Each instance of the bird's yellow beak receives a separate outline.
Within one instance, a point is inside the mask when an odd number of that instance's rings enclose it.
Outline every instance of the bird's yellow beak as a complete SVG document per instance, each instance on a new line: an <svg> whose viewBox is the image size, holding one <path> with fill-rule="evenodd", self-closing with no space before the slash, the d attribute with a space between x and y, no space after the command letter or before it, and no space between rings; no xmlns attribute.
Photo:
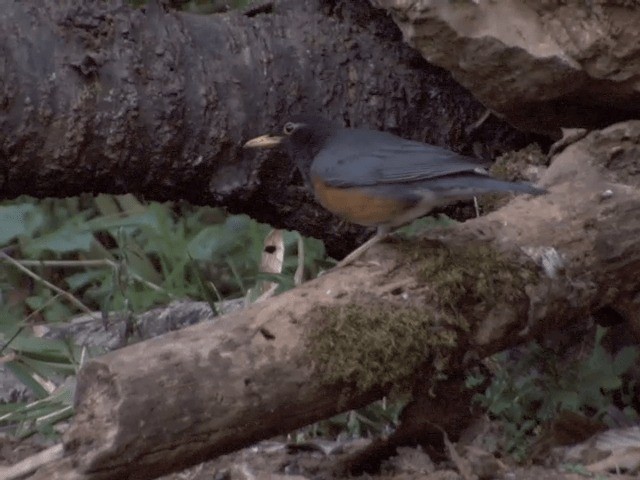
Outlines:
<svg viewBox="0 0 640 480"><path fill-rule="evenodd" d="M243 146L243 148L270 148L278 145L282 143L284 137L280 136L270 135L263 135L249 140Z"/></svg>

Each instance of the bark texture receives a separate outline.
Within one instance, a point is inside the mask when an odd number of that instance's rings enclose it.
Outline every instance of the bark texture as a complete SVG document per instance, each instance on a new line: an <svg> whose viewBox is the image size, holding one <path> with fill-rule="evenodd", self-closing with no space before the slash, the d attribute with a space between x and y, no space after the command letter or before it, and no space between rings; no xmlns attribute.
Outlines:
<svg viewBox="0 0 640 480"><path fill-rule="evenodd" d="M145 479L175 470L368 402L420 370L423 380L442 374L454 376L462 365L535 335L541 338L582 319L591 311L628 303L640 290L640 202L638 158L640 151L640 122L628 122L593 133L560 153L542 179L550 194L534 198L518 197L493 214L432 234L433 238L378 246L368 253L368 263L336 270L252 308L222 317L214 324L195 325L91 360L78 376L77 414L65 438L65 459L35 474L37 479ZM331 333L328 352L318 348Z"/></svg>
<svg viewBox="0 0 640 480"><path fill-rule="evenodd" d="M283 152L260 153L241 150L242 143L253 136L280 129L287 114L315 110L350 125L367 125L491 158L498 153L526 145L531 139L494 118L476 129L468 128L482 115L484 108L446 72L425 62L417 52L406 46L391 19L362 0L346 2L323 1L281 2L270 8L208 16L166 11L153 1L144 9L131 9L122 1L2 1L0 20L0 197L9 198L21 195L66 197L84 192L133 193L150 200L187 200L192 203L224 206L232 212L244 212L261 221L325 239L330 253L340 257L365 235L360 227L338 228L338 221L313 202Z"/></svg>
<svg viewBox="0 0 640 480"><path fill-rule="evenodd" d="M495 2L445 2L438 0L370 0L374 4L391 12L408 42L420 51L427 60L446 69L482 102L514 125L527 130L559 135L561 127L602 127L615 122L640 116L640 34L635 26L640 23L639 2L626 0L570 1L510 0Z"/></svg>

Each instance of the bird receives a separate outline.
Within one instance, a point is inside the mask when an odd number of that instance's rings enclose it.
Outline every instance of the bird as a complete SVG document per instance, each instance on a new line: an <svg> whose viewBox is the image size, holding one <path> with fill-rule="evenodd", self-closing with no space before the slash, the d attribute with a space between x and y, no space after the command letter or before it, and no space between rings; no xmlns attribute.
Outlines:
<svg viewBox="0 0 640 480"><path fill-rule="evenodd" d="M351 263L395 229L427 214L435 208L489 193L508 192L535 195L546 193L545 189L523 182L513 182L496 179L490 175L479 160L456 153L445 148L403 138L387 132L362 128L345 128L321 115L294 115L284 123L281 135L266 134L251 139L244 144L244 148L268 148L282 145L296 165L307 187L325 209L351 223L377 228L376 234L340 261L336 267L342 267Z"/></svg>

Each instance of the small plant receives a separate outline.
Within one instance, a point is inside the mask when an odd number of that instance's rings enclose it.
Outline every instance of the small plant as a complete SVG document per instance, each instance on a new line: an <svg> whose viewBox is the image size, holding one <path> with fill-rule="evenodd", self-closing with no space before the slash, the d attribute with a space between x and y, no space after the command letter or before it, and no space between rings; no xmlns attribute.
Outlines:
<svg viewBox="0 0 640 480"><path fill-rule="evenodd" d="M601 344L607 329L597 326L594 347L578 358L566 361L555 352L545 348L534 342L522 351L518 351L518 359L510 352L503 352L493 357L491 361L496 365L496 372L489 386L483 394L477 394L474 399L500 422L504 432L502 449L518 460L525 459L532 444L544 424L554 419L559 412L566 411L583 414L608 424L613 423L608 414L608 409L619 400L627 404L624 411L630 418L637 418L637 412L630 407L632 396L629 392L636 385L624 383L624 376L635 363L640 353L638 347L624 347L612 356ZM469 386L476 384L483 379L476 376L468 379Z"/></svg>
<svg viewBox="0 0 640 480"><path fill-rule="evenodd" d="M389 434L398 426L400 413L406 404L406 400L399 399L389 400L385 398L360 409L348 411L299 430L294 434L294 441L301 442L317 437L326 438L346 437L351 438L364 438L384 434Z"/></svg>
<svg viewBox="0 0 640 480"><path fill-rule="evenodd" d="M260 273L259 265L265 237L271 228L253 221L246 216L228 216L223 210L177 203L142 203L131 195L117 196L100 195L63 199L36 200L24 198L0 204L0 361L29 391L26 399L14 398L0 409L0 424L18 425L20 434L49 431L54 421L72 414L71 403L56 389L68 378L72 378L86 357L96 353L64 341L45 337L47 325L68 321L82 314L90 321L106 325L114 314L134 320L137 313L166 304L175 299L207 300L211 304L223 299L244 297L250 288L266 279L278 283L280 290L292 287L294 271L299 269L298 248L304 247L304 268L311 278L328 265L321 241L301 238L295 232L284 232L282 237L285 250L282 273L266 275Z"/></svg>

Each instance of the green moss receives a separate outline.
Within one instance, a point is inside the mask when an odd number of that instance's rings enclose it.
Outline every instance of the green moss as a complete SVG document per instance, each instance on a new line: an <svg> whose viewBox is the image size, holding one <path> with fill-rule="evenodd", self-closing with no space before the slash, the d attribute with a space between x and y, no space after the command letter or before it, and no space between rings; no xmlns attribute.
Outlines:
<svg viewBox="0 0 640 480"><path fill-rule="evenodd" d="M523 173L532 166L542 166L548 163L547 157L542 151L538 144L533 143L520 150L507 152L496 159L490 169L490 173L499 179L511 181L528 181L532 179L526 177ZM509 195L497 194L492 194L482 195L479 199L482 210L486 212L495 210L505 205L509 200Z"/></svg>
<svg viewBox="0 0 640 480"><path fill-rule="evenodd" d="M316 368L325 383L350 383L363 392L375 385L385 385L391 383L402 388L415 370L429 358L443 369L447 361L447 352L456 345L457 335L454 328L447 328L446 322L439 322L424 311L376 302L370 306L346 305L319 308L317 312L325 321L309 336L311 353L316 363Z"/></svg>
<svg viewBox="0 0 640 480"><path fill-rule="evenodd" d="M513 181L528 180L522 173L530 166L539 166L546 165L548 161L547 157L542 151L539 145L535 143L517 151L511 151L504 154L497 158L490 168L490 172L495 176L503 180Z"/></svg>
<svg viewBox="0 0 640 480"><path fill-rule="evenodd" d="M342 305L318 308L314 313L320 317L313 332L309 336L309 348L318 372L325 383L351 383L362 392L376 385L393 384L401 389L408 387L411 376L427 361L437 374L446 371L452 353L459 351L459 333L470 330L468 319L484 315L494 307L497 299L502 303L526 301L524 287L536 277L536 266L527 267L488 246L476 245L461 247L452 247L425 241L423 247L415 241L398 244L398 248L407 249L407 256L417 277L429 287L422 302L435 308L420 308L399 306L393 302L373 298L369 305Z"/></svg>
<svg viewBox="0 0 640 480"><path fill-rule="evenodd" d="M533 264L523 267L522 263L487 245L447 246L430 242L422 249L413 242L410 246L411 250L408 255L417 270L418 277L433 287L432 301L460 319L459 326L468 328L462 315L470 309L488 311L498 298L501 302L513 302L527 298L523 288L535 278L537 267Z"/></svg>

